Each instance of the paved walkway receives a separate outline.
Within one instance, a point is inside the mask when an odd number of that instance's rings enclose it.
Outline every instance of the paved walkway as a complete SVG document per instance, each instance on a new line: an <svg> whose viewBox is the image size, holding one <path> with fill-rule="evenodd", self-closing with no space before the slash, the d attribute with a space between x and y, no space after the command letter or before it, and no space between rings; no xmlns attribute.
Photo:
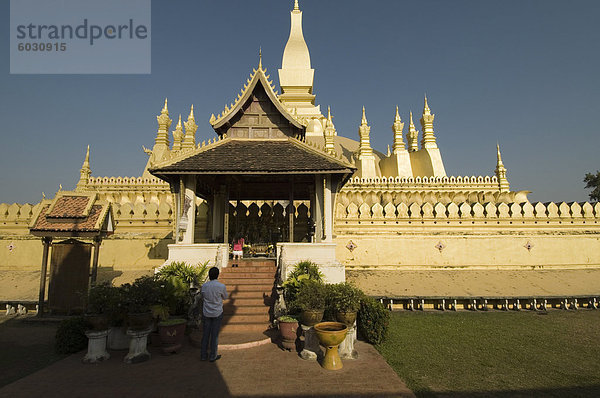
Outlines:
<svg viewBox="0 0 600 398"><path fill-rule="evenodd" d="M110 359L103 363L92 365L82 365L81 360L85 352L75 354L0 389L0 397L105 397L109 396L146 397L348 397L414 397L412 393L371 345L358 341L359 359L343 361L344 367L341 371L326 371L313 361L304 361L295 353L281 350L273 343L243 350L223 351L221 359L214 363L199 361L199 350L187 344L178 355L163 356L155 348L149 348L153 358L147 362L131 365L122 362L126 352L112 351Z"/></svg>

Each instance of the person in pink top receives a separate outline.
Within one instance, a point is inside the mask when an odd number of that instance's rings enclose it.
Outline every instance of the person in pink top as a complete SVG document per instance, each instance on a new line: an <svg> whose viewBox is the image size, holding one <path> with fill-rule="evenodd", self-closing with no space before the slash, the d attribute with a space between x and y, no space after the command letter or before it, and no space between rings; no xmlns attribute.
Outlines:
<svg viewBox="0 0 600 398"><path fill-rule="evenodd" d="M233 247L233 257L234 261L243 258L243 252L244 238L240 237L234 242ZM238 267L238 264L233 264L232 267Z"/></svg>

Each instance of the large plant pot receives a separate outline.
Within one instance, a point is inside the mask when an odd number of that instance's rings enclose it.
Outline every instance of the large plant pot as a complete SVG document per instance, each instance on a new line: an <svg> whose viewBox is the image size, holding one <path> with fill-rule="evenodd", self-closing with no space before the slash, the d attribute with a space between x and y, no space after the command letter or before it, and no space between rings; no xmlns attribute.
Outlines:
<svg viewBox="0 0 600 398"><path fill-rule="evenodd" d="M85 314L85 318L86 320L90 325L92 330L96 331L100 331L107 330L108 328L108 316L105 314Z"/></svg>
<svg viewBox="0 0 600 398"><path fill-rule="evenodd" d="M184 319L172 319L158 323L158 329L161 342L161 348L164 354L174 353L181 349L185 334L186 325L187 321Z"/></svg>
<svg viewBox="0 0 600 398"><path fill-rule="evenodd" d="M339 311L337 312L336 313L336 317L337 321L345 324L349 327L353 326L355 322L357 317L357 313L356 311L352 312L345 312Z"/></svg>
<svg viewBox="0 0 600 398"><path fill-rule="evenodd" d="M128 327L134 330L143 330L147 329L151 326L153 321L152 312L148 311L149 312L137 313L128 313L127 318Z"/></svg>
<svg viewBox="0 0 600 398"><path fill-rule="evenodd" d="M302 320L302 324L306 326L313 326L322 321L324 313L324 310L303 310L301 316Z"/></svg>
<svg viewBox="0 0 600 398"><path fill-rule="evenodd" d="M279 327L280 333L282 340L282 345L285 349L289 350L293 350L296 346L296 342L298 327L298 321L279 321Z"/></svg>
<svg viewBox="0 0 600 398"><path fill-rule="evenodd" d="M314 329L320 342L320 344L326 347L326 353L322 363L322 367L329 370L337 370L342 369L343 365L338 352L338 347L345 339L348 328L344 323L338 322L322 322L314 325Z"/></svg>

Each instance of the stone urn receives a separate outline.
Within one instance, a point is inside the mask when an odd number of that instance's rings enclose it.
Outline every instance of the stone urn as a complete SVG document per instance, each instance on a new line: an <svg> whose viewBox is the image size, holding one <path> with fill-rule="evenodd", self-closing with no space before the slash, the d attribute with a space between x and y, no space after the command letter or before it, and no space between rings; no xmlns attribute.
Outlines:
<svg viewBox="0 0 600 398"><path fill-rule="evenodd" d="M282 347L288 350L292 350L296 348L296 342L298 327L298 322L296 319L292 319L288 317L281 317L279 320L279 328L281 337Z"/></svg>
<svg viewBox="0 0 600 398"><path fill-rule="evenodd" d="M146 312L138 313L128 313L127 318L128 328L135 330L145 330L153 324L153 318L151 310Z"/></svg>
<svg viewBox="0 0 600 398"><path fill-rule="evenodd" d="M308 326L313 326L320 322L323 319L324 311L323 309L318 309L316 310L303 310L301 314L301 320L303 325Z"/></svg>
<svg viewBox="0 0 600 398"><path fill-rule="evenodd" d="M108 316L105 314L85 314L85 318L86 320L94 331L101 331L106 330L109 328L108 321Z"/></svg>
<svg viewBox="0 0 600 398"><path fill-rule="evenodd" d="M315 325L313 325L320 343L320 344L326 348L326 353L322 363L322 367L329 370L337 370L342 369L343 365L338 352L338 347L345 339L348 328L345 323L337 322L322 322Z"/></svg>
<svg viewBox="0 0 600 398"><path fill-rule="evenodd" d="M351 312L337 311L336 313L336 317L337 321L345 324L350 327L355 323L357 316L357 312L355 311Z"/></svg>
<svg viewBox="0 0 600 398"><path fill-rule="evenodd" d="M175 353L181 348L185 337L186 323L188 322L184 319L180 319L171 319L158 323L158 331L161 343L161 349L164 354Z"/></svg>

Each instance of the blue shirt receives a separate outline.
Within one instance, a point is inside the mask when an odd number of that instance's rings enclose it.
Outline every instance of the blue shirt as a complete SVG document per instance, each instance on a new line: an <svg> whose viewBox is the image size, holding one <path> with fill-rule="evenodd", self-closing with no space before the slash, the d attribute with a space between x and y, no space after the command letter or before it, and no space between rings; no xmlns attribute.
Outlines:
<svg viewBox="0 0 600 398"><path fill-rule="evenodd" d="M223 312L223 300L228 298L228 296L225 285L215 279L207 282L202 285L201 292L203 300L203 315L207 317L219 317Z"/></svg>

